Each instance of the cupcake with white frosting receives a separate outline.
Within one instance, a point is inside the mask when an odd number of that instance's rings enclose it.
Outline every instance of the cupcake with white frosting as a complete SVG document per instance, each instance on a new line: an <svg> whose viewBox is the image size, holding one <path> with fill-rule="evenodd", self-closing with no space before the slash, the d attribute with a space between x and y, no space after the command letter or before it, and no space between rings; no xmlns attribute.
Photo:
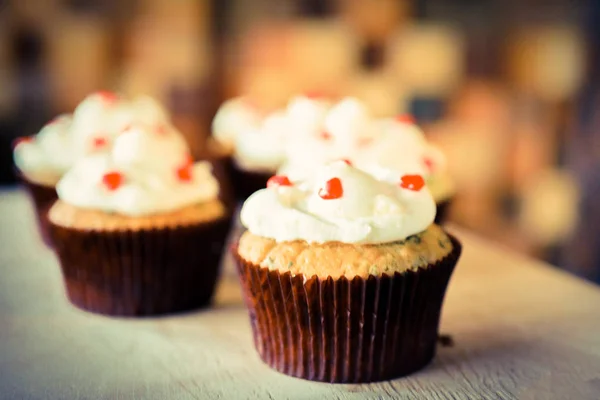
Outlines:
<svg viewBox="0 0 600 400"><path fill-rule="evenodd" d="M436 211L435 202L421 174L398 175L393 183L390 170L384 179L342 160L322 165L305 178L293 181L285 175L272 176L267 187L255 193L245 202L241 212L242 224L247 228L233 252L238 262L239 273L249 311L256 349L264 362L283 373L306 379L333 382L366 382L388 379L408 374L425 366L434 356L441 307L446 288L461 251L459 242L433 223Z"/></svg>
<svg viewBox="0 0 600 400"><path fill-rule="evenodd" d="M104 314L133 316L161 314L193 309L207 304L211 299L217 277L219 264L230 221L229 211L218 198L219 186L207 162L193 162L185 139L167 120L145 108L144 118L136 118L125 124L100 117L103 111L99 110L89 109L90 125L83 124L79 129L88 131L76 139L76 145L85 145L89 138L104 133L102 145L80 157L56 185L59 200L51 207L48 214L53 242L62 267L68 296L75 305L87 310Z"/></svg>
<svg viewBox="0 0 600 400"><path fill-rule="evenodd" d="M296 127L296 134L287 141L285 158L286 162L279 168L278 173L288 176L293 180L302 179L313 174L314 170L327 162L338 159L345 159L361 166L373 166L378 165L392 171L393 175L402 174L418 174L423 176L438 206L435 222L440 222L454 193L454 186L447 172L445 156L441 151L427 141L424 134L409 116L403 115L393 118L374 119L365 105L357 99L349 97L334 104L313 101L313 108L320 111L297 116L289 115L288 125Z"/></svg>
<svg viewBox="0 0 600 400"><path fill-rule="evenodd" d="M126 100L111 92L97 92L84 99L72 114L63 114L54 119L41 129L38 135L22 138L16 141L14 148L14 159L18 174L29 190L37 210L42 234L45 240L49 243L47 232L47 209L57 200L55 185L77 160L88 154L103 151L125 127L135 122L149 124L161 129L166 129L169 123L165 112L155 101L147 97L139 97L132 100Z"/></svg>

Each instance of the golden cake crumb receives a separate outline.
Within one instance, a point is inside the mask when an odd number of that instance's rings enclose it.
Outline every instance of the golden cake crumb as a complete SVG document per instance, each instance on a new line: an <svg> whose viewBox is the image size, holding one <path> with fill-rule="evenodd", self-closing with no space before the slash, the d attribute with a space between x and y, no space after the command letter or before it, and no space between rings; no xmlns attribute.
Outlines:
<svg viewBox="0 0 600 400"><path fill-rule="evenodd" d="M378 244L353 244L337 242L330 242L319 244L302 241L283 242L279 243L272 239L255 235L247 231L240 238L238 252L241 258L256 265L282 272L289 271L292 275L303 274L307 277L315 275L322 278L329 277L336 278L343 276L350 278L357 276L365 278L369 275L378 276L411 270L433 264L442 259L452 251L453 245L449 237L439 226L433 224L425 231L401 241Z"/></svg>
<svg viewBox="0 0 600 400"><path fill-rule="evenodd" d="M95 229L109 231L126 229L131 230L147 229L164 227L183 226L201 223L208 223L219 219L226 215L226 208L218 199L193 205L171 212L152 215L135 217L114 213L109 213L98 210L85 209L73 206L59 199L51 208L48 215L50 221L56 225L79 229Z"/></svg>

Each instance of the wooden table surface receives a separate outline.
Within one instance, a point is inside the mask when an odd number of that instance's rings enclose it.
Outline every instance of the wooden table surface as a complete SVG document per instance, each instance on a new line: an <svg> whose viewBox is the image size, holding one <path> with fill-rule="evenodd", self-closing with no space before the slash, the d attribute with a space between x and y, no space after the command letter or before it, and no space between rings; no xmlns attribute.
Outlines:
<svg viewBox="0 0 600 400"><path fill-rule="evenodd" d="M23 192L16 190L2 190L0 199L0 399L364 399L398 398L417 399L600 399L600 288L546 265L512 253L460 229L451 229L464 243L464 252L451 282L442 316L441 333L452 339L439 344L436 359L425 369L407 378L367 385L335 385L309 382L287 377L271 370L260 361L253 348L248 320L229 260L213 308L172 317L140 320L110 318L84 313L69 305L63 292L60 271L53 253L42 245L36 235L32 210Z"/></svg>

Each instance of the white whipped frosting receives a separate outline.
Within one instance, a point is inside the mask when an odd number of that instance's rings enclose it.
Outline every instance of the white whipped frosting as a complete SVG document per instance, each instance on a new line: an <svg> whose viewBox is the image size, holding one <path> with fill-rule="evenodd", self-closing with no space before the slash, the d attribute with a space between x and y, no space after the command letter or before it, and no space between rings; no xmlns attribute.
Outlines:
<svg viewBox="0 0 600 400"><path fill-rule="evenodd" d="M260 124L254 126L250 125L240 134L236 137L235 144L234 160L239 167L246 170L257 171L274 172L283 162L285 158L284 150L286 133L289 125L286 115L283 111L278 111L268 116L262 120Z"/></svg>
<svg viewBox="0 0 600 400"><path fill-rule="evenodd" d="M249 128L255 128L259 126L262 119L261 115L256 112L255 108L250 105L247 100L241 97L238 97L225 101L218 110L212 122L212 134L216 140L230 150L234 150L237 138L242 132Z"/></svg>
<svg viewBox="0 0 600 400"><path fill-rule="evenodd" d="M309 180L293 182L293 186L278 186L259 190L247 199L241 211L241 223L253 234L274 239L279 242L298 240L321 243L337 241L347 243L382 243L403 240L410 236L424 231L434 220L436 209L433 199L425 185L417 191L400 187L401 176L397 176L396 183L376 179L373 175L349 165L342 161L337 161L321 166ZM324 199L320 195L328 180L339 178L343 192L340 198Z"/></svg>
<svg viewBox="0 0 600 400"><path fill-rule="evenodd" d="M19 170L30 179L39 183L50 186L54 186L58 180L68 169L74 161L75 154L69 130L72 120L70 115L65 114L56 118L41 129L39 133L34 137L30 137L20 141L14 148L14 161Z"/></svg>
<svg viewBox="0 0 600 400"><path fill-rule="evenodd" d="M287 128L294 131L290 138L303 138L306 136L310 136L322 129L323 122L332 104L323 99L317 98L312 98L305 96L296 96L289 101L286 112L290 120L290 126Z"/></svg>
<svg viewBox="0 0 600 400"><path fill-rule="evenodd" d="M173 211L186 206L214 199L218 196L219 186L212 174L210 164L206 162L192 164L187 145L181 134L174 130L158 133L153 129L143 126L134 126L119 135L107 151L90 154L78 161L75 165L57 184L58 195L61 200L78 207L119 213L130 216L139 216ZM120 184L111 188L105 183L106 175L117 173L120 177Z"/></svg>
<svg viewBox="0 0 600 400"><path fill-rule="evenodd" d="M428 142L422 130L412 122L398 118L375 119L369 114L368 110L358 99L347 98L323 111L323 104L317 117L314 117L312 124L301 133L297 133L294 139L289 139L286 151L286 161L278 170L278 174L284 174L293 179L305 179L313 174L320 165L335 160L346 159L359 166L369 168L375 165L379 165L392 172L394 180L398 174L420 174L430 183L436 199L446 198L453 193L454 188L446 171L446 158L440 150ZM323 137L322 132L326 132L327 136Z"/></svg>
<svg viewBox="0 0 600 400"><path fill-rule="evenodd" d="M375 140L370 145L365 147L364 151L355 158L357 162L363 164L369 164L375 161L380 165L391 170L398 171L407 174L413 173L420 174L427 178L431 175L446 168L446 160L444 154L434 146L428 143L424 134L418 126L412 123L400 122L393 118L375 120L372 127L378 134Z"/></svg>
<svg viewBox="0 0 600 400"><path fill-rule="evenodd" d="M299 122L300 118L290 120L290 124L297 127L302 126L304 132L296 132L288 142L286 147L285 162L278 171L278 173L287 175L294 179L305 179L313 175L321 165L334 160L343 159L354 160L363 149L364 145L373 139L373 131L370 125L371 117L368 110L363 103L354 98L346 98L335 104L304 98L303 102L305 103L304 108L309 109L309 104L319 112L304 112L305 120L311 121L303 125Z"/></svg>
<svg viewBox="0 0 600 400"><path fill-rule="evenodd" d="M109 92L97 92L84 99L76 108L72 115L67 114L60 116L49 123L35 136L26 141L21 142L14 148L14 156L17 167L27 176L36 181L54 186L60 178L75 162L89 153L103 151L109 148L114 138L118 135L128 126L134 124L142 124L160 129L171 129L166 112L151 98L142 96L131 100L127 100Z"/></svg>
<svg viewBox="0 0 600 400"><path fill-rule="evenodd" d="M373 139L373 134L370 123L372 119L368 109L362 102L354 98L347 97L333 106L329 111L325 119L324 124L325 129L333 138L333 145L341 155L352 156L361 149L361 145L363 141Z"/></svg>
<svg viewBox="0 0 600 400"><path fill-rule="evenodd" d="M77 150L80 157L93 152L100 151L104 148L109 149L112 141L124 130L132 125L145 125L157 129L171 129L168 116L164 109L153 98L142 96L129 100L109 93L101 92L89 96L80 103L75 109L70 130ZM107 146L95 146L94 143L99 137L106 141Z"/></svg>
<svg viewBox="0 0 600 400"><path fill-rule="evenodd" d="M284 159L284 140L288 126L286 113L282 109L266 115L259 112L246 98L239 97L227 101L219 108L212 124L212 132L216 140L232 153L235 163L242 169L259 172L274 172L282 163Z"/></svg>
<svg viewBox="0 0 600 400"><path fill-rule="evenodd" d="M405 174L418 174L424 177L432 194L437 201L441 201L451 196L455 190L453 182L447 171L446 157L437 147L429 143L421 129L413 123L399 121L393 118L376 120L373 124L378 134L375 140L353 159L359 165L368 169L372 167L375 162L389 171ZM377 174L380 179L396 179L395 173L387 177L380 170Z"/></svg>
<svg viewBox="0 0 600 400"><path fill-rule="evenodd" d="M245 99L240 97L226 101L219 109L213 121L212 127L213 135L219 142L232 152L234 160L240 168L253 171L274 173L285 161L287 156L287 149L314 139L313 133L323 129L325 117L331 105L325 101L304 96L298 96L291 99L286 107L267 114L262 114Z"/></svg>

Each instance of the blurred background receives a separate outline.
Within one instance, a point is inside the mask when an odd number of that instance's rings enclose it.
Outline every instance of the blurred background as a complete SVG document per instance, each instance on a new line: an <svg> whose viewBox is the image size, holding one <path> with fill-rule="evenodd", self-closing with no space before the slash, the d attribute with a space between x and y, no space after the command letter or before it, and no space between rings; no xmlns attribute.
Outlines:
<svg viewBox="0 0 600 400"><path fill-rule="evenodd" d="M354 95L366 101L376 115L412 112L429 137L445 151L460 193L451 211L451 220L524 253L547 261L600 284L600 189L600 113L598 49L600 42L600 1L551 0L211 0L0 0L0 179L3 185L14 184L11 141L18 136L35 134L56 113L71 111L88 93L105 88L128 94L150 94L165 104L173 114L175 124L185 134L196 155L202 157L214 112L223 100L243 93L252 96L265 109L281 105L297 92L315 92L333 96Z"/></svg>

